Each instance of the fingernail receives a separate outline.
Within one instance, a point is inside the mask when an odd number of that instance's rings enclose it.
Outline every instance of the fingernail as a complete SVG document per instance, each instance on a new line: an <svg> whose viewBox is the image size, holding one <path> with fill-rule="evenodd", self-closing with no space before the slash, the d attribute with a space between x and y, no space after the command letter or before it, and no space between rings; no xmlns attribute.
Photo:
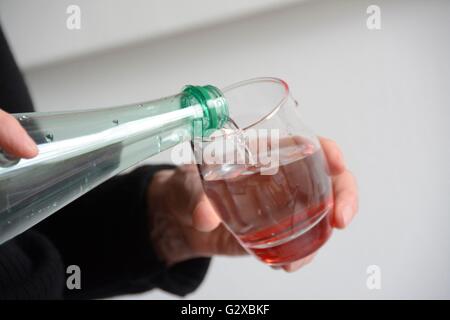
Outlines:
<svg viewBox="0 0 450 320"><path fill-rule="evenodd" d="M31 138L27 140L25 144L26 149L28 150L30 154L34 154L38 152L37 146L36 145L34 141Z"/></svg>
<svg viewBox="0 0 450 320"><path fill-rule="evenodd" d="M196 206L193 212L193 221L195 229L199 231L206 232L210 232L219 226L221 220L216 220L215 212L211 212L211 208L209 202L205 201L206 200L201 200ZM208 211L208 214L200 214L201 210L202 212Z"/></svg>
<svg viewBox="0 0 450 320"><path fill-rule="evenodd" d="M351 205L345 205L342 209L342 211L341 211L344 224L344 226L348 226L348 225L351 221L353 217L353 206Z"/></svg>
<svg viewBox="0 0 450 320"><path fill-rule="evenodd" d="M304 259L302 259L291 263L284 266L283 265L283 269L287 272L293 272L299 269L303 266L305 262Z"/></svg>

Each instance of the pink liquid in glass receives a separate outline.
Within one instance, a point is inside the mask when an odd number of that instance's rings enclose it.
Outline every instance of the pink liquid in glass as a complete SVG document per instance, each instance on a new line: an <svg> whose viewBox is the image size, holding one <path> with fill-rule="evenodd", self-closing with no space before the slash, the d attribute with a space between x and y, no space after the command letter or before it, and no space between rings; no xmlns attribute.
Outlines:
<svg viewBox="0 0 450 320"><path fill-rule="evenodd" d="M317 148L311 143L304 139L292 139L303 143L280 146L279 153L279 159L280 163L278 173L271 175L262 175L260 168L241 165L211 166L202 168L203 181L205 192L219 213L223 221L246 249L267 264L279 266L304 258L318 249L325 243L332 233L331 215L333 202L331 182L322 150Z"/></svg>

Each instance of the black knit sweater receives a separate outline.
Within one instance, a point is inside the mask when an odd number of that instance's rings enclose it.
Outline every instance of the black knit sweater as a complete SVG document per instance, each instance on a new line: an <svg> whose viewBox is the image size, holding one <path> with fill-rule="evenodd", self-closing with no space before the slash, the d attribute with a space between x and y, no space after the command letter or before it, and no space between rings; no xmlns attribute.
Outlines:
<svg viewBox="0 0 450 320"><path fill-rule="evenodd" d="M171 166L143 166L130 173L113 178L73 202L31 229L0 246L0 299L76 299L99 298L122 294L142 292L155 288L159 288L178 295L188 294L197 288L205 276L210 260L205 258L193 259L168 268L158 258L149 239L149 227L145 191L155 171ZM4 36L0 28L0 108L11 113L28 112L33 111L32 102L24 81L10 51ZM81 270L81 289L68 289L66 285L68 265L78 265Z"/></svg>

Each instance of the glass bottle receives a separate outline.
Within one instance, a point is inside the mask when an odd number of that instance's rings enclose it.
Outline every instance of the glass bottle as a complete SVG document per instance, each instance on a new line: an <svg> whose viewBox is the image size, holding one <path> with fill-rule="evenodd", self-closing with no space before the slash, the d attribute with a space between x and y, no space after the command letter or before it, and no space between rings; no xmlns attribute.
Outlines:
<svg viewBox="0 0 450 320"><path fill-rule="evenodd" d="M34 159L15 159L0 150L0 244L26 230L103 182L124 170L162 151L195 137L207 136L214 130L222 127L228 118L228 106L220 90L209 86L188 86L179 94L147 102L111 108L73 112L29 113L13 114L38 145L39 153Z"/></svg>

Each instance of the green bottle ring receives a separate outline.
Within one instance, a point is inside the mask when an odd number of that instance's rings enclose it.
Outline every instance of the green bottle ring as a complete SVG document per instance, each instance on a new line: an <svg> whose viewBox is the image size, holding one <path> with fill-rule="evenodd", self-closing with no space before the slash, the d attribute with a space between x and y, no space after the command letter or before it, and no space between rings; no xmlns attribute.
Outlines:
<svg viewBox="0 0 450 320"><path fill-rule="evenodd" d="M203 135L206 135L215 129L221 128L228 119L228 107L225 99L221 91L217 88L211 85L203 86L199 86L187 85L183 90L183 96L181 100L181 107L183 108L191 106L194 104L200 104L203 110L204 115L202 125Z"/></svg>

